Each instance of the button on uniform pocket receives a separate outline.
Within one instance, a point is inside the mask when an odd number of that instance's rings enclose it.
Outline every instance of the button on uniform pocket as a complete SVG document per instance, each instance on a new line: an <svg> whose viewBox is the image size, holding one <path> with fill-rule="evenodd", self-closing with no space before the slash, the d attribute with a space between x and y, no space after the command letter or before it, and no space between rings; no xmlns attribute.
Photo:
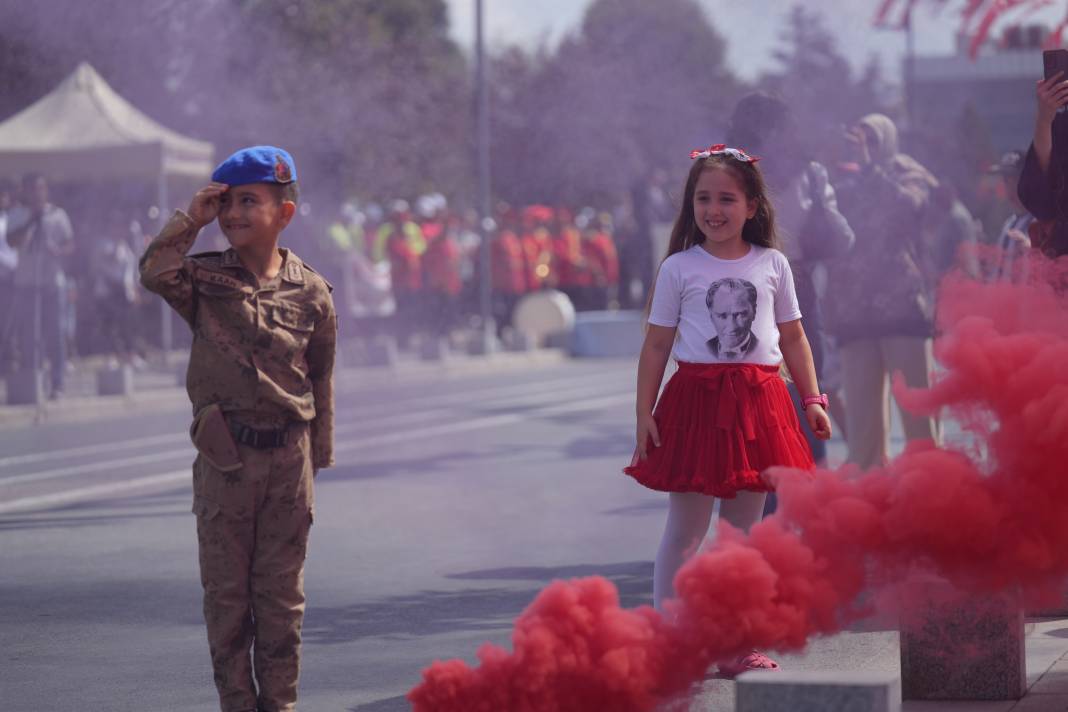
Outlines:
<svg viewBox="0 0 1068 712"><path fill-rule="evenodd" d="M313 314L303 307L296 305L285 303L276 303L273 307L272 314L274 321L279 325L298 332L311 332L314 327L314 321Z"/></svg>
<svg viewBox="0 0 1068 712"><path fill-rule="evenodd" d="M281 346L289 360L294 361L302 359L315 325L314 316L307 308L297 305L286 303L275 303L270 310L272 321L275 327L273 335Z"/></svg>

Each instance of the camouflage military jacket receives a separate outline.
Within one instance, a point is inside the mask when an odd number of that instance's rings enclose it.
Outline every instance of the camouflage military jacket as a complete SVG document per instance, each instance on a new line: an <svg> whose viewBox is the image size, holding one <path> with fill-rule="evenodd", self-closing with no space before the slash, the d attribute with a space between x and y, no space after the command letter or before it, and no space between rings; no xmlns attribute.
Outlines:
<svg viewBox="0 0 1068 712"><path fill-rule="evenodd" d="M241 263L236 253L232 250L187 255L199 232L183 211L177 211L142 255L139 268L143 286L163 297L192 327L193 339L186 387L195 411L217 402L224 412L244 411L291 420L310 421L313 466L320 469L333 465L333 372L337 326L330 285L291 251L281 250L285 261L277 277L262 285Z"/></svg>

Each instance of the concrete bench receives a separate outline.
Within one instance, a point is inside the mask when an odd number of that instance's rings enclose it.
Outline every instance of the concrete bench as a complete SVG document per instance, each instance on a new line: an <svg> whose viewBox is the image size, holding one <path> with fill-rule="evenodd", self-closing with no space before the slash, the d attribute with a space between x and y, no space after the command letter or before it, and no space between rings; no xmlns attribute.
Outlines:
<svg viewBox="0 0 1068 712"><path fill-rule="evenodd" d="M901 690L900 679L896 674L846 671L752 671L741 674L736 679L736 712L901 712Z"/></svg>
<svg viewBox="0 0 1068 712"><path fill-rule="evenodd" d="M571 354L576 357L635 357L639 356L644 337L642 322L643 314L638 311L595 311L576 313L574 327L571 333L570 346Z"/></svg>

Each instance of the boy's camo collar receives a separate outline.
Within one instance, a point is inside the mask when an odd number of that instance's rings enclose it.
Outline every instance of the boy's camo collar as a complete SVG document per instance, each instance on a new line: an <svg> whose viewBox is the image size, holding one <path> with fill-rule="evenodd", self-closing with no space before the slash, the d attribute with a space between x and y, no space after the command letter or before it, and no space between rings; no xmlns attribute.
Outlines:
<svg viewBox="0 0 1068 712"><path fill-rule="evenodd" d="M294 284L305 284L304 266L302 260L291 251L284 248L280 248L282 252L285 262L281 275L284 280ZM221 253L220 266L225 267L235 267L244 268L236 252L232 247Z"/></svg>

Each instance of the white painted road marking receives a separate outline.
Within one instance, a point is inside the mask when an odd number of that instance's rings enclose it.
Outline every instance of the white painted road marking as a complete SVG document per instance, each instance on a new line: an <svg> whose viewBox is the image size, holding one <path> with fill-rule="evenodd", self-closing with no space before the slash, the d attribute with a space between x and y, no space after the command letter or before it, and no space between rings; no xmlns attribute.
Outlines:
<svg viewBox="0 0 1068 712"><path fill-rule="evenodd" d="M124 467L145 466L160 462L175 461L182 458L192 458L195 454L187 436L175 435L173 440L184 444L179 448L160 451L149 454L115 458L10 476L0 475L0 488L14 485L101 472ZM441 420L454 413L450 407L433 410L420 410L388 417L368 417L335 424L335 439L350 432L366 429L369 424L378 427L392 428L412 425L428 420ZM547 392L541 391L528 398L518 402L513 395L479 401L479 405L484 407L493 403L503 403L526 406L549 400L557 400L559 390ZM565 390L573 398L599 394L604 388L600 386L588 386L584 388L570 387ZM411 431L403 429L402 434Z"/></svg>
<svg viewBox="0 0 1068 712"><path fill-rule="evenodd" d="M506 401L530 391L538 394L557 393L571 393L575 387L590 387L592 379L588 377L568 377L527 382L505 386L494 386L466 391L440 394L426 397L416 397L391 401L390 405L402 405L410 401L417 404L424 413L426 406L445 405L452 403L469 403L483 395L492 396L479 403ZM187 443L189 438L181 433L169 433L164 435L149 436L67 448L53 448L46 451L6 457L0 457L0 468L8 468L12 466L129 450L156 445ZM366 420L374 420L379 416L369 416Z"/></svg>
<svg viewBox="0 0 1068 712"><path fill-rule="evenodd" d="M629 391L598 398L551 405L524 412L482 417L431 426L424 428L372 436L346 441L335 446L336 453L350 453L373 447L424 437L431 437L519 423L531 418L594 410L633 402L634 394ZM190 468L182 470L66 490L59 492L16 499L0 503L0 514L53 507L137 488L179 483L191 479Z"/></svg>

